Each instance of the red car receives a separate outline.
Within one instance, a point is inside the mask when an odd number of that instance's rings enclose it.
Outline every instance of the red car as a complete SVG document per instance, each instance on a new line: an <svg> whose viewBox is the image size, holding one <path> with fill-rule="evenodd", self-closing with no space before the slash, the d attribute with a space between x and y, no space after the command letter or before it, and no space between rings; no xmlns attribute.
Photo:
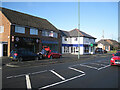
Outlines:
<svg viewBox="0 0 120 90"><path fill-rule="evenodd" d="M49 59L57 58L61 58L62 56L63 55L54 51L51 51L49 47L47 46L43 46L43 47L42 51L38 53L40 55L41 59L44 58L51 58Z"/></svg>
<svg viewBox="0 0 120 90"><path fill-rule="evenodd" d="M113 57L111 58L110 65L120 65L120 53L113 54Z"/></svg>

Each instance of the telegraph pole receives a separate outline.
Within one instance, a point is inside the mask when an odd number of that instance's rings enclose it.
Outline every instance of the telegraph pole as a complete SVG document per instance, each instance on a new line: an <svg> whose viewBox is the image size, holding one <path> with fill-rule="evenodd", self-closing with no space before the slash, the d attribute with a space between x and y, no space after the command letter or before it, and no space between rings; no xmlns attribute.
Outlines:
<svg viewBox="0 0 120 90"><path fill-rule="evenodd" d="M103 51L105 47L104 44L104 29L103 32L103 36L102 34L103 42ZM103 53L104 55L104 50Z"/></svg>
<svg viewBox="0 0 120 90"><path fill-rule="evenodd" d="M80 30L80 0L78 0L78 30ZM79 37L80 39L79 31L78 32L78 59L80 59L80 40Z"/></svg>

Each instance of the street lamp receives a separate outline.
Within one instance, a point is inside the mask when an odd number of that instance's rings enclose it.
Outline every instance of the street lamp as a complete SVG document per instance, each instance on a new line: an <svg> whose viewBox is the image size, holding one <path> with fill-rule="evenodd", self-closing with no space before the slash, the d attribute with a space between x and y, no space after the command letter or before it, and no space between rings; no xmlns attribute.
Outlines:
<svg viewBox="0 0 120 90"><path fill-rule="evenodd" d="M80 0L78 0L78 30L81 30L80 29ZM78 32L78 59L80 59L80 40L79 31Z"/></svg>

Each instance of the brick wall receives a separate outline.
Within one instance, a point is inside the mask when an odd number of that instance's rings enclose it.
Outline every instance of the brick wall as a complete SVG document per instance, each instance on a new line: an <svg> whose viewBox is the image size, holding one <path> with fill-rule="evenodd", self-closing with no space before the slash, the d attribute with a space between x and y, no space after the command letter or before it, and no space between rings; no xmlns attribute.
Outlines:
<svg viewBox="0 0 120 90"><path fill-rule="evenodd" d="M0 26L4 26L4 32L2 33L0 33L0 42L8 42L8 56L10 52L10 32L11 24L9 20L8 20L6 16L5 17L1 11L0 12L0 19L1 23L0 21Z"/></svg>

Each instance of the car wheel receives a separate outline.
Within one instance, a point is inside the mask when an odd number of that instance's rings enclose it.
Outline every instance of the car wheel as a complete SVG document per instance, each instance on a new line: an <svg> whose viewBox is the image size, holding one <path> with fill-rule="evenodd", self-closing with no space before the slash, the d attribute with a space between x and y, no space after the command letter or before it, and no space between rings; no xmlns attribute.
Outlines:
<svg viewBox="0 0 120 90"><path fill-rule="evenodd" d="M39 60L39 57L36 57L35 60Z"/></svg>
<svg viewBox="0 0 120 90"><path fill-rule="evenodd" d="M60 58L62 58L61 54L59 57Z"/></svg>
<svg viewBox="0 0 120 90"><path fill-rule="evenodd" d="M41 54L39 57L41 60L43 58Z"/></svg>
<svg viewBox="0 0 120 90"><path fill-rule="evenodd" d="M23 58L21 57L20 56L18 60L19 62L23 61Z"/></svg>
<svg viewBox="0 0 120 90"><path fill-rule="evenodd" d="M53 59L53 56L50 56L50 59Z"/></svg>

